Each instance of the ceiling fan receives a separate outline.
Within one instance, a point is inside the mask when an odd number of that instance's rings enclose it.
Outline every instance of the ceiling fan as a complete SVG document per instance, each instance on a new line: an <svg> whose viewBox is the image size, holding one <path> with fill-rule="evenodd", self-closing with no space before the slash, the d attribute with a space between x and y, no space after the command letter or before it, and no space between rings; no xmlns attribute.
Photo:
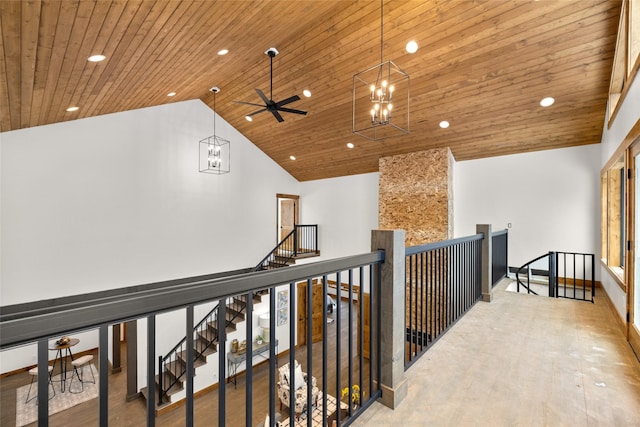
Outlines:
<svg viewBox="0 0 640 427"><path fill-rule="evenodd" d="M276 48L271 47L265 52L270 58L271 63L270 92L270 98L267 98L263 92L259 89L254 89L263 101L265 105L239 101L233 101L236 103L250 105L263 108L245 116L250 122L253 116L262 112L267 111L271 112L278 122L283 122L284 120L280 113L281 112L294 113L294 114L307 115L306 111L288 108L284 107L284 106L301 99L298 95L295 95L278 102L272 101L273 69L273 58L279 53Z"/></svg>

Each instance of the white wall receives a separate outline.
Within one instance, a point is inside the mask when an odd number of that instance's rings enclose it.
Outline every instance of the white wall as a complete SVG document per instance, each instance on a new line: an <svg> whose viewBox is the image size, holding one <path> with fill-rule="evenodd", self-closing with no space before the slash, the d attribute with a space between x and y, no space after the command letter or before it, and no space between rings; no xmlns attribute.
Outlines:
<svg viewBox="0 0 640 427"><path fill-rule="evenodd" d="M369 252L371 247L371 230L378 229L378 181L379 173L371 173L311 181L301 182L301 224L319 224L319 243L321 254L321 259L330 259ZM311 258L310 261L316 261L320 258Z"/></svg>
<svg viewBox="0 0 640 427"><path fill-rule="evenodd" d="M508 266L519 266L549 251L561 251L594 253L599 260L599 163L600 149L598 145L583 146L458 162L455 164L454 197L454 229L456 237L475 234L476 224L491 224L494 231L507 228L510 222L508 250Z"/></svg>
<svg viewBox="0 0 640 427"><path fill-rule="evenodd" d="M276 193L299 194L301 186L296 180L221 118L217 119L216 134L231 140L231 174L217 176L198 172L198 141L212 134L214 114L204 103L196 100L8 132L1 134L1 268L0 297L3 306L19 303L247 267L257 264L272 247L275 224ZM3 351L1 372L24 367L36 348L21 348L23 355L12 357ZM159 336L159 350L175 345Z"/></svg>
<svg viewBox="0 0 640 427"><path fill-rule="evenodd" d="M607 127L606 118L603 127L603 133L601 143L601 157L600 166L604 167L616 150L623 142L625 138L631 129L640 118L640 76L636 76L621 106L611 127ZM601 281L609 297L613 303L621 319L626 323L627 303L627 295L604 267L601 267Z"/></svg>

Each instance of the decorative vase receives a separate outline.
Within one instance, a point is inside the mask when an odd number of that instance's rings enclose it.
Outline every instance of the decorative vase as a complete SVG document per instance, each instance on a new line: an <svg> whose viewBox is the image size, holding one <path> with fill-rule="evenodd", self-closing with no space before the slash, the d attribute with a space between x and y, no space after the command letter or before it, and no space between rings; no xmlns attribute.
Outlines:
<svg viewBox="0 0 640 427"><path fill-rule="evenodd" d="M233 339L231 345L231 352L233 353L237 353L239 344L237 339Z"/></svg>

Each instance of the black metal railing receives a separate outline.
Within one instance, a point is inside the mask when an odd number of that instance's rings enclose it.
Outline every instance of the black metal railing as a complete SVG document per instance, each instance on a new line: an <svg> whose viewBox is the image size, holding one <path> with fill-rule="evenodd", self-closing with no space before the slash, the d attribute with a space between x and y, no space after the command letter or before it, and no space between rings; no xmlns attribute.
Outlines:
<svg viewBox="0 0 640 427"><path fill-rule="evenodd" d="M552 262L550 256L551 252L540 256L528 262L520 267L515 274L517 292L519 293L522 287L529 294L540 295L532 289L532 284L534 283L543 281L549 284L549 274L550 270L549 263ZM526 282L522 278L523 274L526 274ZM534 264L538 264L536 268L533 268Z"/></svg>
<svg viewBox="0 0 640 427"><path fill-rule="evenodd" d="M109 380L108 375L109 327L126 321L133 328L145 331L135 324L137 319L146 321L147 426L154 426L156 418L158 360L156 350L156 337L165 332L161 329L167 312L175 316L185 313L186 342L182 348L186 355L183 359L187 371L182 376L185 383L185 425L194 426L194 394L195 356L198 352L193 331L194 305L199 304L217 305L218 358L218 387L211 393L217 393L218 426L226 425L228 416L233 416L234 424L253 425L268 412L274 426L280 362L276 350L293 366L299 361L304 371L317 379L317 401L307 409L315 415L318 410L326 420L332 416L339 425L348 425L380 396L380 327L367 327L364 315L370 313L370 323L380 325L375 309L380 303L380 267L384 257L383 250L370 253L263 272L253 272L212 279L205 276L41 301L0 308L0 348L4 351L23 344L37 344L38 362L38 408L41 425L46 425L48 417L48 345L50 339L85 331L98 335L99 422L102 427L109 424ZM246 400L244 412L238 407L230 408L226 402L226 379L228 375L225 359L228 351L226 326L234 311L242 311L239 306L233 307L233 301L245 301L246 319L252 319L253 304L249 303L254 293L269 290L270 342L291 343L284 348L269 345L268 364L259 366L248 363L237 389L245 388ZM340 301L336 310L328 314L328 282L346 283L349 295ZM253 322L246 322L245 332L236 332L247 341L246 353L252 356L254 343ZM269 370L258 374L269 378L268 385L254 383L254 370ZM305 309L307 321L303 328L298 325L298 307ZM350 405L349 391L355 391L358 384L356 405ZM295 405L291 404L285 416L295 419ZM313 388L308 386L307 402L312 402L315 395ZM262 393L269 396L268 405L262 397L254 401L254 396ZM298 306L299 296L312 304ZM290 371L291 387L295 388L295 377ZM313 416L307 416L306 425L312 426ZM314 309L319 297L321 310ZM348 389L346 398L342 398L343 389ZM306 336L306 344L299 342L302 336ZM215 425L215 421L207 419L206 423ZM356 286L361 293L356 295Z"/></svg>
<svg viewBox="0 0 640 427"><path fill-rule="evenodd" d="M406 328L405 367L408 367L424 352L482 297L481 276L481 247L483 235L479 234L469 237L406 248L406 301L405 316Z"/></svg>
<svg viewBox="0 0 640 427"><path fill-rule="evenodd" d="M580 300L594 302L595 292L595 254L568 252L556 252L552 251L528 262L515 271L517 293L522 288L526 289L527 293L538 295L540 294L531 288L536 282L548 290L548 296ZM521 277L526 274L526 281Z"/></svg>
<svg viewBox="0 0 640 427"><path fill-rule="evenodd" d="M507 276L508 264L508 229L497 231L498 232L493 232L491 237L492 239L492 286L497 285L499 281Z"/></svg>
<svg viewBox="0 0 640 427"><path fill-rule="evenodd" d="M258 263L254 270L259 271L289 266L290 261L296 257L306 254L318 254L318 225L295 225L293 230L279 242L273 250Z"/></svg>
<svg viewBox="0 0 640 427"><path fill-rule="evenodd" d="M594 302L595 292L595 279L594 275L595 263L595 254L568 252L553 252L555 255L555 261L554 288L554 296L559 297Z"/></svg>

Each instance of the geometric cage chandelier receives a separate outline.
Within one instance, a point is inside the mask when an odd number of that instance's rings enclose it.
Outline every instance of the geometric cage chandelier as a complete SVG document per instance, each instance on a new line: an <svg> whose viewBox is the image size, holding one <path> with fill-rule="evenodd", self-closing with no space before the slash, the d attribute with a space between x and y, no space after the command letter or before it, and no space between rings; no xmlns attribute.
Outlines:
<svg viewBox="0 0 640 427"><path fill-rule="evenodd" d="M230 141L216 135L216 94L221 90L217 87L213 87L209 90L214 94L214 134L199 141L199 172L221 175L219 174L225 174L230 172Z"/></svg>
<svg viewBox="0 0 640 427"><path fill-rule="evenodd" d="M409 134L409 119L410 77L391 60L383 61L383 0L381 0L380 33L380 63L354 75L353 80L352 132L363 137L374 141L400 135Z"/></svg>

